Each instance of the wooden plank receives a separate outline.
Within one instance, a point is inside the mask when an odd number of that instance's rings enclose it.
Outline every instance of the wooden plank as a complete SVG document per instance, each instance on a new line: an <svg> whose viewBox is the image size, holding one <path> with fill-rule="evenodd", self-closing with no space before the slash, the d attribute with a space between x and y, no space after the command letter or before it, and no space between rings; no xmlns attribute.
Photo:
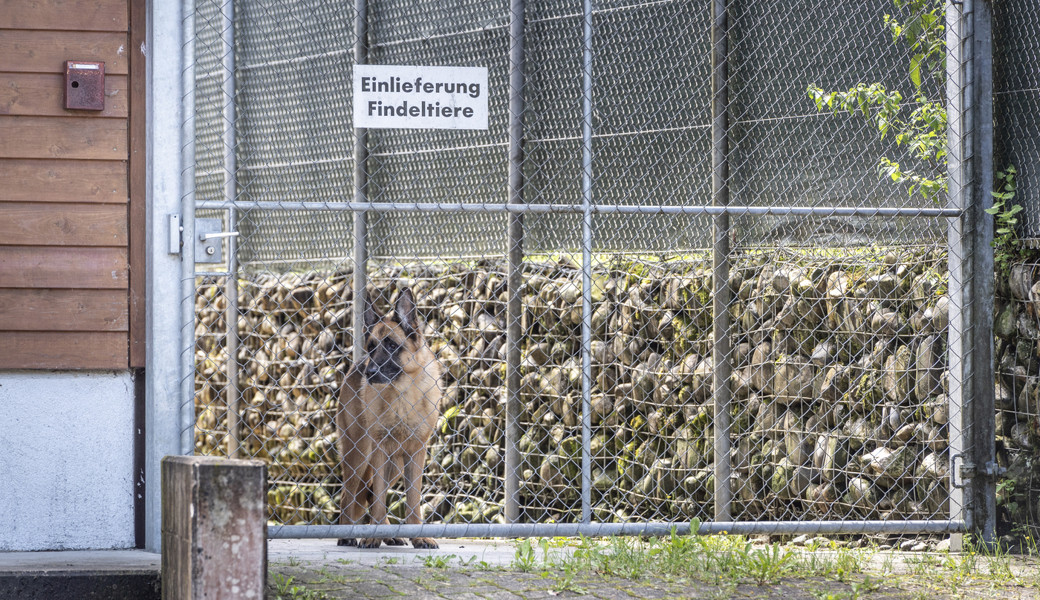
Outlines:
<svg viewBox="0 0 1040 600"><path fill-rule="evenodd" d="M126 202L128 198L127 175L127 163L123 161L87 161L0 159L0 202L10 201L17 202Z"/></svg>
<svg viewBox="0 0 1040 600"><path fill-rule="evenodd" d="M127 122L123 119L102 119L86 117L38 117L9 116L0 118L0 158L49 158L125 160L127 156Z"/></svg>
<svg viewBox="0 0 1040 600"><path fill-rule="evenodd" d="M66 60L93 61L105 62L106 75L127 75L127 37L126 33L78 32L8 29L0 29L0 72L64 73L64 65Z"/></svg>
<svg viewBox="0 0 1040 600"><path fill-rule="evenodd" d="M0 369L108 369L117 370L127 368L127 334L122 332L20 332L0 331L0 347L4 348L4 352L0 352Z"/></svg>
<svg viewBox="0 0 1040 600"><path fill-rule="evenodd" d="M0 288L126 289L128 282L127 250L123 248L38 247L0 246Z"/></svg>
<svg viewBox="0 0 1040 600"><path fill-rule="evenodd" d="M125 117L128 113L128 105L127 76L120 75L106 76L105 81L106 96L104 111L84 111L64 109L64 76L54 74L21 73L0 73L0 115L59 116Z"/></svg>
<svg viewBox="0 0 1040 600"><path fill-rule="evenodd" d="M127 294L122 290L0 289L0 331L127 331L128 321Z"/></svg>
<svg viewBox="0 0 1040 600"><path fill-rule="evenodd" d="M48 203L9 203L0 203L0 245L23 246L125 246L127 242L127 208L125 204L70 204Z"/></svg>
<svg viewBox="0 0 1040 600"><path fill-rule="evenodd" d="M23 29L77 30L86 31L125 31L127 27L127 7L126 0L36 0L29 2L22 0L0 0L0 28Z"/></svg>
<svg viewBox="0 0 1040 600"><path fill-rule="evenodd" d="M146 227L146 96L147 89L146 56L142 50L145 46L147 30L147 0L130 0L130 52L129 56L130 98L129 131L129 188L130 192L129 219L130 234L129 245L130 278L129 283L129 363L132 368L145 367L146 313Z"/></svg>

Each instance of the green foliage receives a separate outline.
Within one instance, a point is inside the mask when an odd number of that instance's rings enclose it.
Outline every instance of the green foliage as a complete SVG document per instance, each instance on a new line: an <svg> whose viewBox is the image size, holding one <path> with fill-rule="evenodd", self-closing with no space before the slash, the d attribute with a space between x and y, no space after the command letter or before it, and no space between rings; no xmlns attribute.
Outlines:
<svg viewBox="0 0 1040 600"><path fill-rule="evenodd" d="M902 165L888 157L880 157L878 167L879 176L908 187L908 195L917 193L929 200L937 201L939 194L947 189L946 163L947 117L944 101L945 65L945 2L941 0L892 0L904 17L885 15L884 21L892 35L894 43L906 43L912 53L908 66L908 75L914 87L913 102L916 107L907 114L903 94L896 90L889 91L879 83L860 83L846 91L826 91L814 84L809 86L807 92L819 111L827 110L836 115L844 111L851 115L859 115L875 124L882 140L891 134L897 145L907 148L917 164L913 166Z"/></svg>
<svg viewBox="0 0 1040 600"><path fill-rule="evenodd" d="M1006 280L1009 275L1012 264L1024 258L1023 251L1016 233L1016 226L1018 222L1016 215L1023 210L1022 206L1013 202L1016 192L1016 185L1015 180L1016 170L1013 165L1009 165L1007 169L997 174L997 191L991 192L994 199L992 207L984 212L994 216L995 224L994 238L991 244L994 249L994 261L996 270L1002 280Z"/></svg>

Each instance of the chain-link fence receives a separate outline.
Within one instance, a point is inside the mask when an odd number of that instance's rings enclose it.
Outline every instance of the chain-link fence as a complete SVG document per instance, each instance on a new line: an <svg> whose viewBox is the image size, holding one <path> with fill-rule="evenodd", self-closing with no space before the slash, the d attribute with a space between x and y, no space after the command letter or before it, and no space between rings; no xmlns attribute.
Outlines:
<svg viewBox="0 0 1040 600"><path fill-rule="evenodd" d="M196 15L196 206L239 232L222 249L231 256L197 278L195 452L261 458L269 463L272 525L354 524L340 515L358 494L344 488L363 443L344 415L375 400L380 368L394 376L417 361L440 385L416 394L416 373L397 379L399 415L364 422L426 449L419 508L425 535L639 530L700 519L734 532L953 532L966 527L960 465L976 459L971 426L976 378L973 312L989 310L979 301L969 206L971 126L961 94L972 31L960 11L929 2L872 1L854 9L829 2L671 0L585 4L556 0L503 3L372 0L349 6L340 1L198 0ZM489 122L487 130L354 129L351 111L352 69L360 63L487 67ZM389 523L415 523L403 480L386 493ZM365 296L379 314L393 314L391 334L361 323ZM407 333L410 292L427 355ZM344 384L354 363L374 384ZM373 537L373 529L325 529L339 536ZM382 344L407 363L394 370ZM278 535L319 535L284 528Z"/></svg>
<svg viewBox="0 0 1040 600"><path fill-rule="evenodd" d="M1037 322L1035 282L1039 275L1034 256L1006 272L998 272L994 329L997 421L996 426L998 463L1007 470L997 487L998 520L997 531L1016 540L1035 539L1040 532L1040 411L1037 407L1036 378L1038 374ZM1040 8L1033 3L994 3L994 59L995 169L1006 172L1014 166L1014 202L1024 207L1018 228L1024 244L1036 249L1040 231L1040 203L1036 184L1040 159L1040 121L1037 117L1040 80L1035 69L1028 67L1040 57Z"/></svg>
<svg viewBox="0 0 1040 600"><path fill-rule="evenodd" d="M994 93L996 168L1001 169L1013 164L1019 172L1017 199L1025 208L1021 232L1023 238L1040 239L1040 193L1036 186L1040 161L1040 104L1040 76L1032 66L1040 57L1040 8L1034 2L994 2Z"/></svg>

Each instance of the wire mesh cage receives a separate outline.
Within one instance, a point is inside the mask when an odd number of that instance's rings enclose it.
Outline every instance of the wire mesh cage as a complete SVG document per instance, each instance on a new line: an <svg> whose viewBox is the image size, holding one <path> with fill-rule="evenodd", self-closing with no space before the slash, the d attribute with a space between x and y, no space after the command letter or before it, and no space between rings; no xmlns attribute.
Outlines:
<svg viewBox="0 0 1040 600"><path fill-rule="evenodd" d="M261 458L269 463L272 525L342 525L341 508L352 501L344 487L344 380L372 366L371 327L360 324L364 300L403 328L402 297L414 298L420 336L439 386L423 396L436 406L424 451L419 515L428 524L731 523L839 522L833 532L876 531L953 531L963 526L963 504L951 463L968 450L959 419L971 400L962 390L972 372L963 359L971 325L964 264L973 250L957 234L963 212L955 194L971 180L956 170L948 192L945 141L947 78L963 66L945 51L949 18L940 4L877 1L855 10L825 2L730 2L724 16L707 0L587 4L550 0L521 3L524 37L516 37L516 3L369 0L363 40L357 37L357 6L338 1L198 0L196 11L196 200L199 215L222 218L240 234L226 243L230 259L198 274L196 302L195 452ZM351 72L362 60L370 64L487 67L489 124L486 130L357 129L352 125ZM943 106L943 140L914 149L879 130L879 115L909 123L918 111ZM941 48L926 68L891 26L924 16ZM884 100L844 110L841 93L865 81L913 99L887 114ZM385 494L388 523L411 523L405 480ZM901 163L901 181L883 166ZM509 56L522 42L523 63Z"/></svg>

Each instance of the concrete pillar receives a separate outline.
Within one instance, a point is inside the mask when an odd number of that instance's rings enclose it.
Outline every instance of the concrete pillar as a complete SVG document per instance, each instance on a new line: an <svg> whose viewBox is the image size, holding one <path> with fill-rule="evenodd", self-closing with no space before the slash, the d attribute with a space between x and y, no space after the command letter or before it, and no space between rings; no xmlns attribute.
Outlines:
<svg viewBox="0 0 1040 600"><path fill-rule="evenodd" d="M266 583L266 466L260 461L232 460L214 457L168 456L162 459L162 600L241 599L263 600Z"/></svg>

